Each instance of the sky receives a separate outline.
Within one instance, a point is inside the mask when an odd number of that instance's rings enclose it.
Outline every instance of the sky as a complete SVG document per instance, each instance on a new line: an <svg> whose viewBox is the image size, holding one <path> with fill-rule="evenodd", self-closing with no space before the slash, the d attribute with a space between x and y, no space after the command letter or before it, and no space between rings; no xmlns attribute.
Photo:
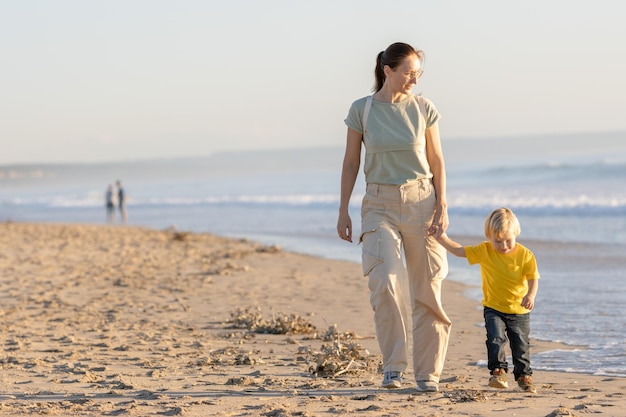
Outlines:
<svg viewBox="0 0 626 417"><path fill-rule="evenodd" d="M626 131L625 99L626 87L626 3L620 0L529 0L522 2L495 0L382 1L358 0L318 0L312 3L287 0L244 1L82 0L0 0L0 164L100 162L207 155L223 151L344 146L346 134L344 120L352 101L371 93L375 56L393 42L404 41L426 52L425 73L414 91L432 99L442 115L439 125L443 141L450 139L511 137L557 134Z"/></svg>

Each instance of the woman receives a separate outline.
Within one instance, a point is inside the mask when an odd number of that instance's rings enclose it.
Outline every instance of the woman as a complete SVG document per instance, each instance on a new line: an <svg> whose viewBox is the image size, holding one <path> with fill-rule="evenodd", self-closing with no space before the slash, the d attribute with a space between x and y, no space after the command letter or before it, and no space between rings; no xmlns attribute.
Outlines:
<svg viewBox="0 0 626 417"><path fill-rule="evenodd" d="M364 172L367 185L362 205L362 263L364 275L368 276L377 337L383 357L383 388L400 388L408 361L407 332L403 301L403 280L408 273L412 318L414 376L419 391L437 391L447 349L451 323L441 304L441 284L448 272L446 252L433 237L448 227L445 170L438 125L439 113L430 101L411 93L422 73L423 52L403 43L394 43L378 54L376 62L374 95L357 100L352 105L345 123L348 127L346 148L341 179L341 197L337 229L340 238L352 242L352 225L348 207L360 165L361 143L365 146Z"/></svg>

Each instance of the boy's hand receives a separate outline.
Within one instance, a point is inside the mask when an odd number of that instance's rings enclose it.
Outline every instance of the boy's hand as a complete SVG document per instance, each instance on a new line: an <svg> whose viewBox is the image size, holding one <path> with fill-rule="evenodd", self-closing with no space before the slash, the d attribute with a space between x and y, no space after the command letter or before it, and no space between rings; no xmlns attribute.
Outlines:
<svg viewBox="0 0 626 417"><path fill-rule="evenodd" d="M445 230L441 227L436 225L432 225L427 231L428 235L433 237L438 240L444 235L445 235Z"/></svg>
<svg viewBox="0 0 626 417"><path fill-rule="evenodd" d="M435 211L432 222L427 232L429 236L434 236L432 237L438 238L447 230L449 223L448 217L447 210L445 206L438 206Z"/></svg>
<svg viewBox="0 0 626 417"><path fill-rule="evenodd" d="M534 297L530 296L531 295L527 295L522 299L521 306L529 310L532 310L534 307Z"/></svg>

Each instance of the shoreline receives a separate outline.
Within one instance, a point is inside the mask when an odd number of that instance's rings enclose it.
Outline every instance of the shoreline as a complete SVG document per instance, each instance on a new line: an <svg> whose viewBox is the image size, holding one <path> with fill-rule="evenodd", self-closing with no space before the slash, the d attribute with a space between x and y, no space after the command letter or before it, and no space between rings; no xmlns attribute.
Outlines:
<svg viewBox="0 0 626 417"><path fill-rule="evenodd" d="M5 272L0 281L2 333L2 389L0 405L4 415L52 414L75 415L157 414L174 415L233 415L312 416L332 414L404 415L502 415L503 410L514 409L517 416L574 415L591 412L614 416L626 407L626 378L562 372L534 371L538 394L530 395L513 388L499 391L487 387L488 371L475 363L485 358L480 304L464 295L467 285L448 279L444 284L443 303L454 324L439 394L417 394L410 370L405 374L405 387L399 390L379 390L381 375L376 371L380 358L374 331L366 279L356 263L287 252L243 239L232 239L199 233L166 231L130 226L1 223L0 230L5 238L0 243L0 266ZM359 355L346 358L331 358L338 367L332 378L322 376L323 346L334 343L341 348L352 346ZM532 339L532 352L576 347ZM292 332L272 334L277 317L283 327L290 325ZM270 329L260 333L241 323L261 323Z"/></svg>

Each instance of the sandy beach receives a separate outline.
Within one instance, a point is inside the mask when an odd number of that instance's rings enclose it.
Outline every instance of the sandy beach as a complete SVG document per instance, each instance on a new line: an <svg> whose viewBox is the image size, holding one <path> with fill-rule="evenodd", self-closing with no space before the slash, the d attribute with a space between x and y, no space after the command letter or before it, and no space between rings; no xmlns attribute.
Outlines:
<svg viewBox="0 0 626 417"><path fill-rule="evenodd" d="M444 305L453 322L453 333L439 393L418 394L410 371L405 376L405 386L398 390L380 390L380 357L374 331L366 279L362 276L360 265L285 252L280 248L201 234L130 227L1 223L0 270L1 373L0 412L3 416L43 415L80 416L154 415L219 416L529 416L626 416L626 379L581 374L534 371L538 394L527 394L515 388L497 390L487 387L488 370L475 364L486 357L481 312L478 303L463 296L464 286L448 279L444 285ZM532 340L532 351L573 348L568 346Z"/></svg>

